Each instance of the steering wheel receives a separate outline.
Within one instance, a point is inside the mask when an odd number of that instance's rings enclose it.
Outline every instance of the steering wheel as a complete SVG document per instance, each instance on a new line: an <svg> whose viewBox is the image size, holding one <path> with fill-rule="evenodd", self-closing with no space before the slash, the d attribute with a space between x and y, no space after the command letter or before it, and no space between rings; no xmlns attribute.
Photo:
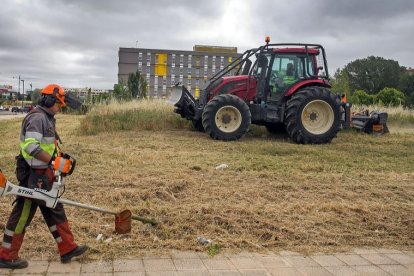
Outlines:
<svg viewBox="0 0 414 276"><path fill-rule="evenodd" d="M270 78L271 81L276 84L281 85L279 84L283 81L282 80L279 75L277 71L272 71Z"/></svg>

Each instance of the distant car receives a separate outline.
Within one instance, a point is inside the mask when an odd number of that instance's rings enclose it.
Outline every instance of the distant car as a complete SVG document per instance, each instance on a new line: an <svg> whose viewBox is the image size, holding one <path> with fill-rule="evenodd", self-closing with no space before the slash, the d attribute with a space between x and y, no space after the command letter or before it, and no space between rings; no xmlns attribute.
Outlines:
<svg viewBox="0 0 414 276"><path fill-rule="evenodd" d="M12 107L11 110L11 112L20 112L20 111L19 107Z"/></svg>

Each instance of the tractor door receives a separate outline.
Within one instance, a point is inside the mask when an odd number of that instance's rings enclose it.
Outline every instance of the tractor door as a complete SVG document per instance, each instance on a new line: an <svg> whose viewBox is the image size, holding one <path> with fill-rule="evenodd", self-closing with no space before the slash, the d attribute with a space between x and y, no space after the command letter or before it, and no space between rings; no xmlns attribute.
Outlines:
<svg viewBox="0 0 414 276"><path fill-rule="evenodd" d="M287 54L275 54L271 65L271 69L269 73L269 100L276 101L280 101L283 97L288 88L300 80L304 78L304 70L305 72L304 63L304 58L297 55Z"/></svg>
<svg viewBox="0 0 414 276"><path fill-rule="evenodd" d="M257 58L256 64L254 69L253 70L253 74L257 82L256 91L256 99L258 103L262 102L263 101L267 98L266 91L268 84L268 77L267 79L269 61L271 56L266 54L262 53Z"/></svg>

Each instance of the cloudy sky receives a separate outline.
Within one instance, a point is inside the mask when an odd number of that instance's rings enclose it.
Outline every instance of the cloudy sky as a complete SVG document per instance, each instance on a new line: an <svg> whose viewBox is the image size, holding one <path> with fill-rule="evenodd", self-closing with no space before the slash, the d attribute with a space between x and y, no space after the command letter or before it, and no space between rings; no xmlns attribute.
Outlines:
<svg viewBox="0 0 414 276"><path fill-rule="evenodd" d="M104 0L1 0L0 19L0 84L9 84L17 87L19 74L28 88L29 83L39 88L53 81L66 87L87 87L111 89L117 81L119 47L133 47L184 50L191 50L194 44L225 46L237 46L240 52L263 44L265 36L269 34L273 43L294 42L322 44L326 48L331 75L337 69L358 58L364 58L371 55L397 60L401 66L414 67L414 0L297 0L293 1L279 0L154 0L150 1Z"/></svg>

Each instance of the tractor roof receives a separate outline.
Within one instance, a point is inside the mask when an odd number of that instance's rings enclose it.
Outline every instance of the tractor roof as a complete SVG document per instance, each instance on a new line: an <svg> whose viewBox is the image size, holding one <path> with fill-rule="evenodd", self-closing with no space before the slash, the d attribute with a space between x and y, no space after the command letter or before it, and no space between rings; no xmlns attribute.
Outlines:
<svg viewBox="0 0 414 276"><path fill-rule="evenodd" d="M282 53L302 53L315 54L315 55L319 54L319 49L311 48L299 47L291 48L287 47L285 48L273 48L272 50L273 52Z"/></svg>

